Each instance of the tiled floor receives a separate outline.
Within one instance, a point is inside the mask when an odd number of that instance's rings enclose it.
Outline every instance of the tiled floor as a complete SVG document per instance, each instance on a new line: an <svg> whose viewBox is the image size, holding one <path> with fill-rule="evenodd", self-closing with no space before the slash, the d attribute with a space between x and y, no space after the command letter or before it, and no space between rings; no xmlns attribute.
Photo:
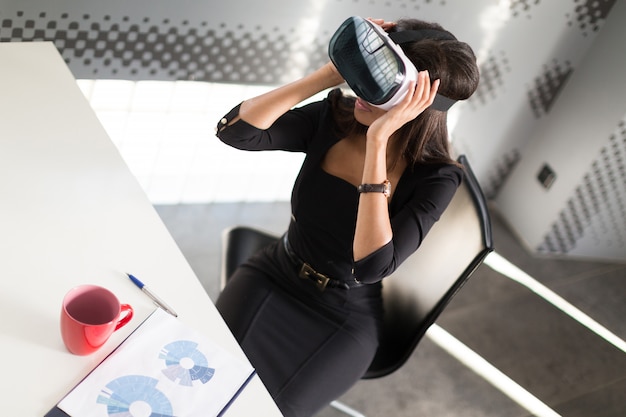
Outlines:
<svg viewBox="0 0 626 417"><path fill-rule="evenodd" d="M523 406L506 394L504 385L494 385L450 354L433 338L425 337L406 365L394 374L377 380L361 381L340 400L368 416L427 417L463 416L524 417L534 415L574 417L626 417L626 354L529 289L499 273L487 265L483 265L443 313L436 323L554 411L534 411L528 402ZM492 214L497 252L624 341L626 335L626 264L611 264L581 260L537 258L525 251L494 211ZM210 296L215 299L219 290L218 283L221 231L229 226L244 224L279 233L288 225L289 207L287 203L223 204L156 206L157 210ZM318 417L338 417L344 415L328 407Z"/></svg>

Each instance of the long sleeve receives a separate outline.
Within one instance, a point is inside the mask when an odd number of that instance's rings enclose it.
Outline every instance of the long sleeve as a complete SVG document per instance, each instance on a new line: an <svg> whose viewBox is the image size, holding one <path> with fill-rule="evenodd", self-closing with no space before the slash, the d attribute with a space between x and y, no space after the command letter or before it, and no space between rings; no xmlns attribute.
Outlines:
<svg viewBox="0 0 626 417"><path fill-rule="evenodd" d="M462 170L452 165L446 165L434 170L430 169L429 175L424 175L427 169L420 169L411 176L413 180L412 184L402 184L403 179L399 185L390 208L393 237L391 241L376 251L354 263L353 269L355 278L361 282L370 283L376 282L389 275L409 256L417 249L431 228L447 207L462 180Z"/></svg>
<svg viewBox="0 0 626 417"><path fill-rule="evenodd" d="M217 127L217 135L221 141L235 148L245 150L280 150L298 152L306 152L316 132L323 107L322 102L316 102L290 110L279 118L270 128L263 130L253 126L241 119L230 125L229 124L239 113L239 105L235 107L220 120Z"/></svg>
<svg viewBox="0 0 626 417"><path fill-rule="evenodd" d="M389 209L393 237L390 242L359 261L355 262L352 248L359 196L356 187L342 179L329 174L322 169L321 164L328 149L340 139L333 134L331 110L328 100L323 100L287 112L266 130L259 129L240 119L233 123L229 124L238 114L238 106L231 110L218 125L218 137L225 143L236 148L246 150L282 150L308 153L303 166L295 181L291 199L293 216L289 229L289 240L297 254L308 262L318 271L336 279L349 279L353 277L362 282L371 283L377 282L389 275L412 253L416 250L432 226L439 218L451 200L463 176L462 169L453 165L420 164L406 170L396 187Z"/></svg>

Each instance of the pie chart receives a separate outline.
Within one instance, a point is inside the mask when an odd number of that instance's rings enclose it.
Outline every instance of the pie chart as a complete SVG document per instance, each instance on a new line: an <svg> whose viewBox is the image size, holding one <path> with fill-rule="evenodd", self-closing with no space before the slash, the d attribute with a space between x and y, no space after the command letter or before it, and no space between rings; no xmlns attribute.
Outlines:
<svg viewBox="0 0 626 417"><path fill-rule="evenodd" d="M108 416L113 417L140 417L132 411L140 405L144 410L148 409L149 417L174 417L171 404L167 397L155 387L159 381L157 379L139 375L127 375L116 379L108 383L97 399L97 403L106 405Z"/></svg>
<svg viewBox="0 0 626 417"><path fill-rule="evenodd" d="M208 361L204 354L197 349L198 344L191 341L181 340L167 344L162 350L159 358L165 360L166 368L162 371L164 375L173 381L179 380L179 385L186 386L192 386L194 381L199 381L203 384L207 383L214 375L216 369L208 367Z"/></svg>

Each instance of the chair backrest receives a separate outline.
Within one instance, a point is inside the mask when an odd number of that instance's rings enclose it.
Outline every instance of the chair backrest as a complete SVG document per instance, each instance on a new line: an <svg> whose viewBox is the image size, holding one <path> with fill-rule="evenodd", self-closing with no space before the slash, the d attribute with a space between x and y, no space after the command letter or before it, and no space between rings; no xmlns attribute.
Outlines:
<svg viewBox="0 0 626 417"><path fill-rule="evenodd" d="M439 221L435 223L416 252L409 257L392 275L383 280L383 298L385 313L380 347L364 378L378 378L394 372L406 362L427 330L435 321L449 302L493 249L491 226L486 200L465 156L460 156L459 160L465 167L466 173L462 183Z"/></svg>
<svg viewBox="0 0 626 417"><path fill-rule="evenodd" d="M278 237L268 232L245 226L235 226L225 230L222 234L222 242L221 271L220 282L221 288L224 288L228 279L239 265L243 263L256 252L262 248L278 240Z"/></svg>

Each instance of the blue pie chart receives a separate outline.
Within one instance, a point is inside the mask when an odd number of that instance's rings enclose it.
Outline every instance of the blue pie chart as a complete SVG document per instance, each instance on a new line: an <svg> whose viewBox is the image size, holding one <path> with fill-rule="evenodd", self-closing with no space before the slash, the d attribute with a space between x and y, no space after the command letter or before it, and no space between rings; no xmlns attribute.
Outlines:
<svg viewBox="0 0 626 417"><path fill-rule="evenodd" d="M162 350L159 358L165 360L166 368L162 371L164 375L173 381L179 380L179 384L183 386L192 386L194 381L199 381L203 384L207 383L214 375L215 369L208 366L208 361L204 354L197 349L198 344L191 341L181 340L167 344Z"/></svg>
<svg viewBox="0 0 626 417"><path fill-rule="evenodd" d="M168 398L160 391L156 387L158 380L150 377L138 375L127 375L116 379L110 382L106 386L107 390L103 390L97 399L97 403L106 405L108 416L113 417L134 417L131 411L131 406L136 402L140 401L146 404L150 407L151 411L150 417L174 417L172 407Z"/></svg>

